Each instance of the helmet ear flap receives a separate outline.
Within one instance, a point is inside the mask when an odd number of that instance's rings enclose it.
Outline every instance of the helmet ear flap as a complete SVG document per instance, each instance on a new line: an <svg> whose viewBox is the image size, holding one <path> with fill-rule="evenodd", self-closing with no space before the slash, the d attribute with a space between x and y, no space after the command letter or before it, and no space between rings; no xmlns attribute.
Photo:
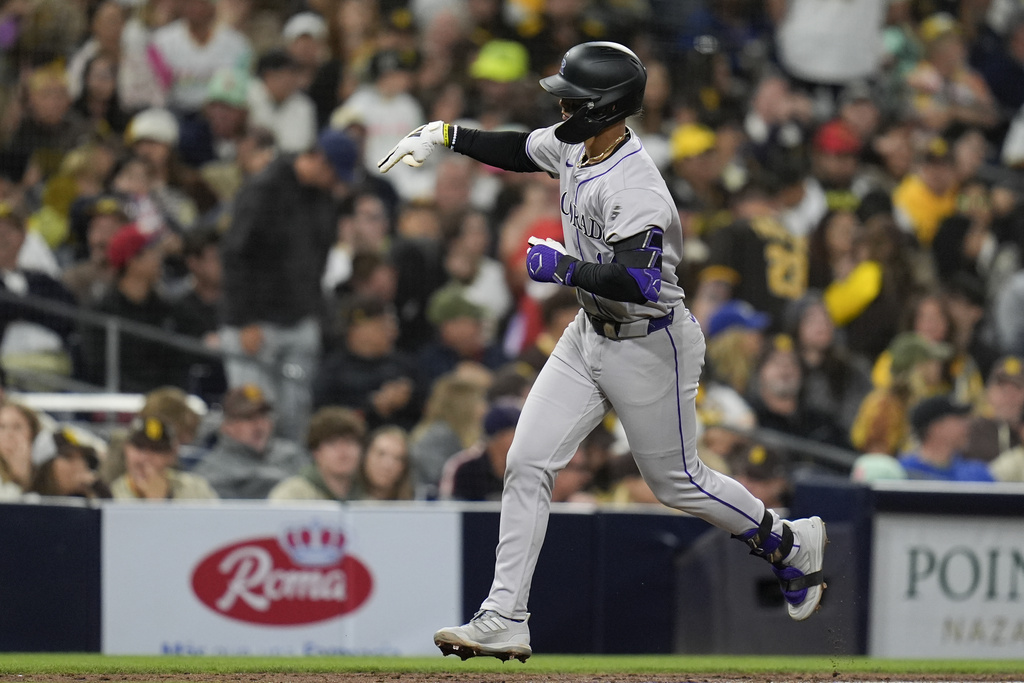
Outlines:
<svg viewBox="0 0 1024 683"><path fill-rule="evenodd" d="M580 107L566 120L557 127L554 132L557 139L568 144L578 144L596 135L604 126L603 122L595 121L589 116L595 107L595 102L589 101Z"/></svg>

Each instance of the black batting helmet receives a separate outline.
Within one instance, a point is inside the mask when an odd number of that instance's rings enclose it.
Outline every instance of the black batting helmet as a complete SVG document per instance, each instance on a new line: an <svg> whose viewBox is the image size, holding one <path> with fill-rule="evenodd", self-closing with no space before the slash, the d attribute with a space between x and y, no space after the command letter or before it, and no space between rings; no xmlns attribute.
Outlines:
<svg viewBox="0 0 1024 683"><path fill-rule="evenodd" d="M556 137L563 142L575 144L592 137L608 126L640 111L647 79L646 70L637 55L621 44L605 41L579 43L564 54L558 74L542 79L539 84L548 92L564 100L582 100L581 104L555 131Z"/></svg>

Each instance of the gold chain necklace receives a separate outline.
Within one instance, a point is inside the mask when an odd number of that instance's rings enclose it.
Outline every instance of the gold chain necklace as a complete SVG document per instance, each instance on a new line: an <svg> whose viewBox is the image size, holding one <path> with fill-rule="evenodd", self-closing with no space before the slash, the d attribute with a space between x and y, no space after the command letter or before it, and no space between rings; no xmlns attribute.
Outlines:
<svg viewBox="0 0 1024 683"><path fill-rule="evenodd" d="M587 166L595 164L605 159L614 149L617 145L625 139L628 134L628 131L622 134L615 140L600 154L582 161L579 165L582 166Z"/></svg>

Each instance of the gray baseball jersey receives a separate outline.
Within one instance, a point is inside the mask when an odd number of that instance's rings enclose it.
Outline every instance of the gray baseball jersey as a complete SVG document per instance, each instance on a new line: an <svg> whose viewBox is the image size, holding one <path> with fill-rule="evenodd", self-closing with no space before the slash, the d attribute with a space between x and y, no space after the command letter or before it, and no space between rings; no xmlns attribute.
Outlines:
<svg viewBox="0 0 1024 683"><path fill-rule="evenodd" d="M633 455L647 484L663 504L696 515L736 535L757 529L765 514L765 506L739 483L705 466L697 456L695 399L706 347L700 326L683 305L683 294L674 273L681 256L682 234L676 209L662 178L639 139L634 134L608 158L590 166L579 166L585 145L560 143L550 128L535 131L527 139L526 152L538 167L560 178L562 219L567 253L590 263L610 263L615 254L612 244L656 228L664 231L660 294L656 301L640 304L612 300L579 290L584 309L566 329L536 380L525 403L507 459L494 580L482 607L513 619L525 619L532 577L546 531L553 483L557 472L564 468L581 442L612 408L623 425ZM587 314L624 324L625 336L594 325ZM773 534L782 534L782 520L773 513Z"/></svg>
<svg viewBox="0 0 1024 683"><path fill-rule="evenodd" d="M627 141L611 158L591 166L579 166L585 151L584 144L569 145L556 140L555 126L534 131L527 140L526 151L531 160L560 181L560 209L566 253L591 263L610 263L615 255L610 245L654 228L664 230L660 295L658 301L644 304L616 301L579 290L581 304L586 311L602 318L623 322L644 318L661 317L683 301L683 290L678 284L676 269L682 257L682 230L675 204L659 172L636 135L631 131Z"/></svg>

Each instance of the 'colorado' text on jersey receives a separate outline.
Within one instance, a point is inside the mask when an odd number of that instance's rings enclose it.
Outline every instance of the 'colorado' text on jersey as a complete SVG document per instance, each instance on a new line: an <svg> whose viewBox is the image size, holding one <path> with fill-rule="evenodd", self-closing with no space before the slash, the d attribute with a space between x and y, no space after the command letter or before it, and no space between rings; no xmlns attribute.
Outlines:
<svg viewBox="0 0 1024 683"><path fill-rule="evenodd" d="M555 138L554 126L533 131L527 140L526 151L533 163L560 180L560 209L565 247L570 255L591 263L611 263L614 259L614 244L654 228L664 231L661 275L662 283L658 301L644 304L616 301L577 289L581 304L588 313L608 319L624 322L663 316L682 301L683 293L675 274L682 255L682 231L677 210L660 173L634 132L630 130L630 137L613 156L592 166L579 166L585 151L584 144L566 144Z"/></svg>

